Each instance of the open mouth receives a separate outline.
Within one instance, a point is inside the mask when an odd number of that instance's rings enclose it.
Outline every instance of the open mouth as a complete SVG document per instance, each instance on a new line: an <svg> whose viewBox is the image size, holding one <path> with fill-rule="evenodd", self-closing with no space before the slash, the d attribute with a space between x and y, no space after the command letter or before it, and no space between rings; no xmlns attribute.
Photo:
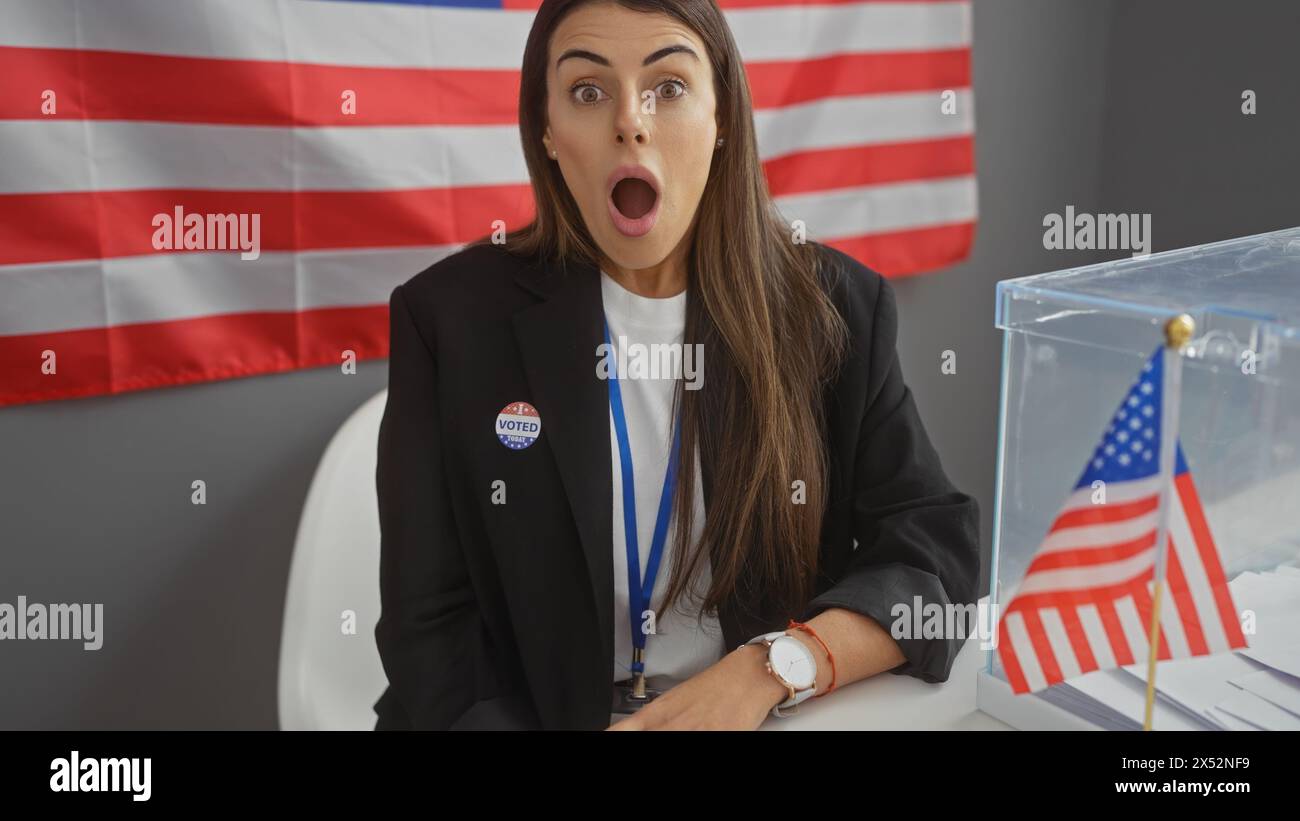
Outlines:
<svg viewBox="0 0 1300 821"><path fill-rule="evenodd" d="M627 177L623 179L616 184L611 195L615 206L623 216L631 220L636 220L645 216L655 204L657 195L653 187L643 179Z"/></svg>
<svg viewBox="0 0 1300 821"><path fill-rule="evenodd" d="M660 187L657 179L649 169L637 164L626 164L618 167L610 174L608 184L608 206L611 220L618 231L627 237L640 237L649 233L656 223L659 209Z"/></svg>

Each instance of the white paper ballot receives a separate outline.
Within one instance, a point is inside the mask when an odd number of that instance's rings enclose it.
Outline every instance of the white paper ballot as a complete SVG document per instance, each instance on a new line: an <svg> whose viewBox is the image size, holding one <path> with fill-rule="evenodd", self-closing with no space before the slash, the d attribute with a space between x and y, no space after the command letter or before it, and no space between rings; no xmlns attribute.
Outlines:
<svg viewBox="0 0 1300 821"><path fill-rule="evenodd" d="M1238 654L1225 653L1159 662L1156 675L1157 690L1160 694L1192 713L1212 717L1207 710L1240 693L1240 689L1230 683L1229 679L1245 676L1263 669L1262 665ZM1136 679L1144 690L1146 679L1146 665L1132 665L1121 669Z"/></svg>
<svg viewBox="0 0 1300 821"><path fill-rule="evenodd" d="M1300 718L1300 679L1272 670L1264 670L1231 680L1231 683L1295 715Z"/></svg>
<svg viewBox="0 0 1300 821"><path fill-rule="evenodd" d="M1252 693L1239 689L1235 695L1215 705L1217 709L1268 730L1300 730L1300 718L1268 702Z"/></svg>
<svg viewBox="0 0 1300 821"><path fill-rule="evenodd" d="M1146 687L1144 682L1115 669L1093 671L1068 681L1067 686L1118 714L1124 719L1124 726L1128 728L1141 728L1145 718ZM1161 730L1207 730L1207 722L1198 716L1185 713L1181 708L1158 692L1153 719L1153 726Z"/></svg>
<svg viewBox="0 0 1300 821"><path fill-rule="evenodd" d="M1233 599L1239 609L1251 613L1253 617L1251 626L1255 632L1246 634L1247 644L1253 648L1269 646L1287 646L1297 643L1296 613L1300 613L1300 577L1277 572L1259 573L1246 572L1239 575L1229 583Z"/></svg>
<svg viewBox="0 0 1300 821"><path fill-rule="evenodd" d="M1240 652L1163 661L1158 664L1156 678L1158 692L1191 712L1222 723L1221 715L1209 711L1214 706L1237 718L1259 724L1255 719L1272 715L1268 710L1252 709L1253 701L1238 698L1242 690L1229 682L1266 669L1263 664ZM1245 572L1230 581L1231 592L1238 609L1254 613L1254 632L1246 636L1248 644L1255 648L1286 646L1295 641L1294 614L1300 611L1300 577L1282 574ZM1146 664L1134 664L1121 669L1146 684ZM1229 709L1223 705L1233 698L1236 709Z"/></svg>
<svg viewBox="0 0 1300 821"><path fill-rule="evenodd" d="M1251 647L1241 650L1241 654L1249 657L1279 672L1300 678L1300 643L1282 646Z"/></svg>
<svg viewBox="0 0 1300 821"><path fill-rule="evenodd" d="M1235 731L1261 731L1263 728L1237 718L1216 707L1212 707L1208 711L1217 723L1221 729Z"/></svg>

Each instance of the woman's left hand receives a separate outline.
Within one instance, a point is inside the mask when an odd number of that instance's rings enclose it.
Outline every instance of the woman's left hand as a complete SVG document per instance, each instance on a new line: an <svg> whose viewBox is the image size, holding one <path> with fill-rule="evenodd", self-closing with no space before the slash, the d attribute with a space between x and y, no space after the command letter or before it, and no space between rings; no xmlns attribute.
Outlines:
<svg viewBox="0 0 1300 821"><path fill-rule="evenodd" d="M729 653L713 665L655 698L635 713L612 724L609 730L635 730L656 729L679 730L752 730L760 726L773 706L783 700L785 693L781 685L764 668L766 656L762 645L749 645Z"/></svg>

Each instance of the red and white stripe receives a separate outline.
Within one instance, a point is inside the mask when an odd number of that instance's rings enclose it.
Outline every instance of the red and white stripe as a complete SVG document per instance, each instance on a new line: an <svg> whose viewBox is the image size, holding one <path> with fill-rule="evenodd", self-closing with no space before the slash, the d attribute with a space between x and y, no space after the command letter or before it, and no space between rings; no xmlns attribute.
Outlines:
<svg viewBox="0 0 1300 821"><path fill-rule="evenodd" d="M1106 504L1093 504L1091 487L1078 488L1067 501L1026 572L1022 584L1003 611L999 625L998 650L1009 683L1015 693L1032 692L1091 671L1145 662L1148 656L1155 573L1159 476L1108 486ZM1207 523L1190 472L1177 474L1170 500L1166 579L1160 615L1158 659L1200 656L1246 646L1218 552Z"/></svg>
<svg viewBox="0 0 1300 821"><path fill-rule="evenodd" d="M0 405L331 364L347 349L363 359L387 355L387 299L396 284L490 230L495 219L517 228L532 217L533 204L515 122L520 58L537 3L507 3L507 11L290 0L7 0L0 32L0 295ZM895 277L951 264L969 253L976 216L968 2L827 2L722 0L750 77L761 156L777 206L789 220L802 219L811 235ZM253 261L228 252L154 250L151 217L179 207L188 213L260 213L262 255ZM357 93L357 114L341 113L342 89ZM57 113L40 114L46 89L57 93ZM941 113L940 93L956 94L956 114ZM46 349L58 354L56 375L40 369Z"/></svg>

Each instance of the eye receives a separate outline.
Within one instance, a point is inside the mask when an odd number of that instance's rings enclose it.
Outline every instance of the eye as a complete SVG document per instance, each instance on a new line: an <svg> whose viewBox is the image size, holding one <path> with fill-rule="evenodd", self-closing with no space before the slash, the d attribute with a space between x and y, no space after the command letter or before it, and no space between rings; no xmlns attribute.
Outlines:
<svg viewBox="0 0 1300 821"><path fill-rule="evenodd" d="M667 100L671 100L683 96L687 93L687 85L684 81L677 79L670 79L662 82L655 88L660 89L666 86L672 87L676 87L678 90L671 94L666 95L662 94L660 96Z"/></svg>
<svg viewBox="0 0 1300 821"><path fill-rule="evenodd" d="M569 91L575 102L584 105L593 105L601 100L600 94L604 94L596 85L586 82L581 82L571 87ZM584 93L586 89L593 89L596 93L595 97Z"/></svg>

